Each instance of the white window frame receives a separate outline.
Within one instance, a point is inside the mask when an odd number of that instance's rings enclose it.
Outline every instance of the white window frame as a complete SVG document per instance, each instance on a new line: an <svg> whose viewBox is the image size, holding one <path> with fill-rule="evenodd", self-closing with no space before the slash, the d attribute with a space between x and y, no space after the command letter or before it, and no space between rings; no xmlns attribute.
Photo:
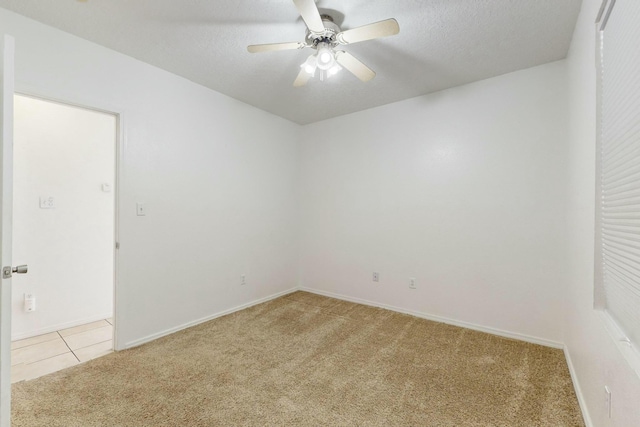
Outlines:
<svg viewBox="0 0 640 427"><path fill-rule="evenodd" d="M615 342L616 346L634 371L640 378L640 349L636 343L632 343L620 325L607 311L604 283L603 258L602 213L602 110L603 46L606 27L617 0L604 0L601 7L596 20L596 68L597 82L596 87L597 103L597 121L596 180L595 239L595 265L594 308L599 311L606 330Z"/></svg>

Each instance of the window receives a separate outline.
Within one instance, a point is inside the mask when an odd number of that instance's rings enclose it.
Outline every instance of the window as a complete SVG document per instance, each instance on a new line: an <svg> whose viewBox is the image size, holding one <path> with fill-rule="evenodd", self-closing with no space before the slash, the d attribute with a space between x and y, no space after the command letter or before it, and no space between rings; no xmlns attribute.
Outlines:
<svg viewBox="0 0 640 427"><path fill-rule="evenodd" d="M640 0L604 0L598 19L598 115L599 119L598 152L598 184L596 242L596 305L602 309L611 330L626 356L640 376L640 47Z"/></svg>

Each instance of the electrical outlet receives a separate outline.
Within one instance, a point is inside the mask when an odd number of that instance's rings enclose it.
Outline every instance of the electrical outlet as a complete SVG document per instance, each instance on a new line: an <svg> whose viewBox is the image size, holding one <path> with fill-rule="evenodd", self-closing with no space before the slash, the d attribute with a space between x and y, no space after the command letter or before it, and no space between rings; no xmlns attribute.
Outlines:
<svg viewBox="0 0 640 427"><path fill-rule="evenodd" d="M373 274L372 278L373 282L379 282L379 273L377 272L373 272Z"/></svg>
<svg viewBox="0 0 640 427"><path fill-rule="evenodd" d="M240 285L246 285L246 276L247 275L243 274L241 276L241 281Z"/></svg>
<svg viewBox="0 0 640 427"><path fill-rule="evenodd" d="M24 296L24 310L27 312L32 312L36 310L36 301L35 296L31 293L25 293Z"/></svg>
<svg viewBox="0 0 640 427"><path fill-rule="evenodd" d="M412 289L416 289L416 279L414 278L409 278L409 288Z"/></svg>
<svg viewBox="0 0 640 427"><path fill-rule="evenodd" d="M55 208L55 199L52 197L42 197L42 195L39 199L39 205L41 209L51 209Z"/></svg>
<svg viewBox="0 0 640 427"><path fill-rule="evenodd" d="M605 391L606 407L606 411L608 418L611 418L611 414L612 398L611 392L607 385L606 387L605 385Z"/></svg>

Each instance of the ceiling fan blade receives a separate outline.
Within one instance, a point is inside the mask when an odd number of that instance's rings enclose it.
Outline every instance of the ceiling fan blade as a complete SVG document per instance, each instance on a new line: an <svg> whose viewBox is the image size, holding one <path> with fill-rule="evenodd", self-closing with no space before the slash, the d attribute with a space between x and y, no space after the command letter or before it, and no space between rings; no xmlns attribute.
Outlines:
<svg viewBox="0 0 640 427"><path fill-rule="evenodd" d="M302 49L307 46L301 42L287 42L285 43L262 44L258 45L249 45L247 48L248 52L253 53L284 50Z"/></svg>
<svg viewBox="0 0 640 427"><path fill-rule="evenodd" d="M336 60L341 66L345 68L353 74L363 82L367 82L375 77L376 73L352 55L344 51L337 51L336 54Z"/></svg>
<svg viewBox="0 0 640 427"><path fill-rule="evenodd" d="M293 0L294 3L303 20L309 29L313 33L323 33L325 30L321 17L314 0Z"/></svg>
<svg viewBox="0 0 640 427"><path fill-rule="evenodd" d="M341 44L349 44L398 34L400 29L396 20L392 18L389 19L366 25L349 30L343 31L336 35L336 40Z"/></svg>
<svg viewBox="0 0 640 427"><path fill-rule="evenodd" d="M294 87L300 87L305 85L309 81L312 76L312 75L307 72L303 69L301 69L298 75L293 84Z"/></svg>

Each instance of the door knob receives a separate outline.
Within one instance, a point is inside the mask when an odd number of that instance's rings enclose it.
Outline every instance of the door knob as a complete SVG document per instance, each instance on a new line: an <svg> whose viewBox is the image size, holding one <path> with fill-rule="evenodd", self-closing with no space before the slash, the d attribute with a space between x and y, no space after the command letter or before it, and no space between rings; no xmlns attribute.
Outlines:
<svg viewBox="0 0 640 427"><path fill-rule="evenodd" d="M28 271L28 266L26 265L20 265L12 268L12 273L22 274L26 274Z"/></svg>
<svg viewBox="0 0 640 427"><path fill-rule="evenodd" d="M28 271L28 266L26 265L20 265L15 267L7 266L3 267L2 272L2 278L5 279L12 277L12 273L23 274L27 273Z"/></svg>

